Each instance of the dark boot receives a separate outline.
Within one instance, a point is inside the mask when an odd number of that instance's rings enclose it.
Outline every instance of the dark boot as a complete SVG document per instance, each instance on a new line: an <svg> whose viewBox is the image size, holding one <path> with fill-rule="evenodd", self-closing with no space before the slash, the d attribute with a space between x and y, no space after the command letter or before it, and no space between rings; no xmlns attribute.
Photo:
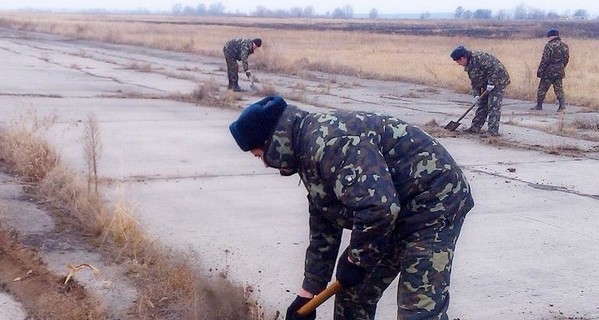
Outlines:
<svg viewBox="0 0 599 320"><path fill-rule="evenodd" d="M480 133L480 129L479 129L475 127L472 126L462 131L465 133L473 134Z"/></svg>
<svg viewBox="0 0 599 320"><path fill-rule="evenodd" d="M557 99L559 100L559 105L557 111L560 112L565 111L566 107L565 109L565 103L564 98Z"/></svg>
<svg viewBox="0 0 599 320"><path fill-rule="evenodd" d="M237 82L233 82L232 85L233 86L229 88L235 92L242 92L246 91L239 87L239 86Z"/></svg>
<svg viewBox="0 0 599 320"><path fill-rule="evenodd" d="M529 109L532 110L542 110L542 102L537 102L536 106Z"/></svg>

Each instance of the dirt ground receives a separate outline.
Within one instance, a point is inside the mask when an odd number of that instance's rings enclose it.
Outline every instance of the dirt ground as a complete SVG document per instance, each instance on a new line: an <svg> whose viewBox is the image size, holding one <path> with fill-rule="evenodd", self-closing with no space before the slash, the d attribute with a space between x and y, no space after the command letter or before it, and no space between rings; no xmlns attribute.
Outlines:
<svg viewBox="0 0 599 320"><path fill-rule="evenodd" d="M96 114L100 122L104 147L100 170L105 181L123 181L130 201L137 204L139 220L151 235L166 245L199 253L198 268L226 272L233 281L251 284L269 319L284 311L301 281L303 254L307 237L305 195L296 179L282 179L236 148L226 129L244 105L261 98L264 87L273 88L290 102L311 111L335 109L362 110L390 113L423 127L445 145L463 167L475 191L476 206L465 224L454 266L450 314L457 319L539 320L544 319L599 319L599 281L588 274L599 262L597 205L599 201L599 181L589 178L599 167L599 113L569 105L567 114L556 113L550 104L541 112L528 111L533 102L505 99L500 139L482 137L444 130L443 126L466 110L470 97L445 89L409 84L312 73L301 78L255 71L259 90L241 93L231 107L223 108L174 100L197 89L201 83L217 82L224 91L226 84L224 61L180 53L72 40L53 36L0 29L0 50L5 61L0 68L0 128L12 125L17 113L32 107L40 114L57 114L61 119L47 135L68 165L81 172L85 166L80 152L81 122L90 111ZM60 319L49 305L59 303L92 318L129 319L127 309L139 298L125 271L101 257L100 250L25 193L27 185L6 173L0 174L0 291L9 293L5 310L16 310L7 319L43 318ZM62 285L70 264L89 263L101 271L98 275L86 269L77 273L69 286ZM396 308L392 291L382 298L378 311L381 318L392 318ZM331 318L330 300L318 310L322 319ZM112 185L105 185L106 198L116 198ZM151 65L142 71L131 67L133 62ZM96 306L103 305L111 313L102 313ZM249 90L249 81L240 84ZM468 125L471 115L461 122Z"/></svg>

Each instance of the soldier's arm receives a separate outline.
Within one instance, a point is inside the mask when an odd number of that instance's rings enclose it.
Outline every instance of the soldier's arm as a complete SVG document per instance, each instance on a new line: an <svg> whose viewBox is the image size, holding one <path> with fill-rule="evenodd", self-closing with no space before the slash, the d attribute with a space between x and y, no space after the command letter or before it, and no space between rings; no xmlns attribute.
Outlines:
<svg viewBox="0 0 599 320"><path fill-rule="evenodd" d="M539 69L540 72L544 72L551 58L552 52L552 51L549 45L546 45L544 49L542 57L540 62Z"/></svg>
<svg viewBox="0 0 599 320"><path fill-rule="evenodd" d="M332 275L339 249L342 233L342 229L335 226L323 216L321 212L314 206L309 196L309 204L310 218L309 222L310 228L310 240L309 245L306 251L304 278L302 288L313 294L317 294L324 290Z"/></svg>
<svg viewBox="0 0 599 320"><path fill-rule="evenodd" d="M564 53L564 67L566 67L569 62L569 48L565 43L564 45L565 48Z"/></svg>
<svg viewBox="0 0 599 320"><path fill-rule="evenodd" d="M250 42L244 41L241 46L240 51L240 57L242 64L243 70L244 72L248 70L249 68L248 62L249 52L252 45L252 43Z"/></svg>
<svg viewBox="0 0 599 320"><path fill-rule="evenodd" d="M377 265L390 242L390 237L394 229L396 220L400 210L400 205L389 169L384 158L375 142L366 137L347 136L332 139L328 141L319 167L327 182L335 186L334 191L337 197L347 209L347 213L353 220L353 227L350 242L350 255L353 262L367 269L371 269Z"/></svg>

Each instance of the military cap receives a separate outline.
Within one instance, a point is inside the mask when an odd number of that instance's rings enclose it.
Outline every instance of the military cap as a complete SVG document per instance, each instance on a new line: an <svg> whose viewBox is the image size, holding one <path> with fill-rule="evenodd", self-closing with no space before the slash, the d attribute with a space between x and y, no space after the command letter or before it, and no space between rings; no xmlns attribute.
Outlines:
<svg viewBox="0 0 599 320"><path fill-rule="evenodd" d="M266 141L270 138L281 115L287 106L287 103L279 96L270 96L250 105L240 114L239 118L230 125L229 129L239 147L244 151L248 151L255 148L259 148L263 147Z"/></svg>
<svg viewBox="0 0 599 320"><path fill-rule="evenodd" d="M467 56L468 54L468 50L463 46L458 46L451 52L450 57L455 61L459 59L464 56Z"/></svg>
<svg viewBox="0 0 599 320"><path fill-rule="evenodd" d="M549 29L547 33L547 37L555 36L559 36L559 31L557 29L553 28L552 28L550 29Z"/></svg>

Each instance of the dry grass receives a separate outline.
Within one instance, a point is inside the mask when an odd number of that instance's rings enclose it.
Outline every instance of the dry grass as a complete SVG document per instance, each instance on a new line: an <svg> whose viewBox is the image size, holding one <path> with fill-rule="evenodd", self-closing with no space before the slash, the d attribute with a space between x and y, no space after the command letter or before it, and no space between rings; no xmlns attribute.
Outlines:
<svg viewBox="0 0 599 320"><path fill-rule="evenodd" d="M573 145L562 144L564 145L555 145L545 148L545 152L549 154L557 155L572 154L578 154L583 151L577 146Z"/></svg>
<svg viewBox="0 0 599 320"><path fill-rule="evenodd" d="M120 196L114 204L109 204L97 193L91 191L85 177L81 177L61 163L52 148L44 139L44 129L50 128L55 118L41 118L30 112L22 116L0 136L0 157L11 172L31 183L29 192L41 202L60 213L65 223L71 223L103 247L108 259L127 265L132 271L132 278L138 287L140 298L132 311L138 319L222 319L241 320L264 319L260 309L247 294L246 287L233 284L225 278L211 278L198 272L184 253L167 249L150 240L135 218L134 208L126 203ZM98 148L99 134L96 121L92 116L88 123L88 137L93 136L96 142L87 142L92 149ZM90 169L97 169L99 154L87 148L87 156L96 160ZM62 304L46 307L59 312Z"/></svg>
<svg viewBox="0 0 599 320"><path fill-rule="evenodd" d="M57 165L59 161L58 156L48 143L37 139L38 135L54 125L56 121L56 116L37 117L32 109L28 109L20 114L13 122L13 127L9 130L0 135L1 154L6 166L12 169L12 172L26 181L35 183L43 180L48 172Z"/></svg>
<svg viewBox="0 0 599 320"><path fill-rule="evenodd" d="M572 126L577 129L589 130L597 132L599 132L599 118L584 118L578 117L580 118L577 118L572 122Z"/></svg>
<svg viewBox="0 0 599 320"><path fill-rule="evenodd" d="M266 41L252 58L252 69L293 74L303 76L305 70L317 70L330 73L340 73L373 78L405 81L449 88L462 92L468 91L469 83L466 73L448 57L450 51L458 44L492 53L499 58L509 70L512 82L507 92L509 97L534 100L537 86L536 70L546 39L492 39L463 37L423 36L372 33L360 31L351 32L335 30L294 30L287 28L253 27L259 19L243 18L229 19L202 17L200 21L193 17L143 16L116 16L25 14L1 13L0 25L20 29L55 33L76 38L131 44L218 57L222 56L222 46L228 39L241 36L253 37L259 36ZM567 77L564 82L568 103L599 109L599 93L592 86L599 81L599 58L595 53L599 48L599 40L591 39L569 38L565 34L564 39L570 46L572 59L567 69ZM323 22L319 20L283 19L260 19L271 24L293 24L315 26L322 24L344 24L344 21ZM551 94L547 94L547 101L552 102L556 98ZM414 21L406 23L422 24L427 22ZM212 19L214 24L206 23Z"/></svg>
<svg viewBox="0 0 599 320"><path fill-rule="evenodd" d="M222 108L235 106L237 102L241 100L242 96L239 94L230 90L221 90L220 87L215 79L212 78L201 82L198 87L188 94L178 94L170 96L170 99L192 103L199 105L205 106Z"/></svg>

